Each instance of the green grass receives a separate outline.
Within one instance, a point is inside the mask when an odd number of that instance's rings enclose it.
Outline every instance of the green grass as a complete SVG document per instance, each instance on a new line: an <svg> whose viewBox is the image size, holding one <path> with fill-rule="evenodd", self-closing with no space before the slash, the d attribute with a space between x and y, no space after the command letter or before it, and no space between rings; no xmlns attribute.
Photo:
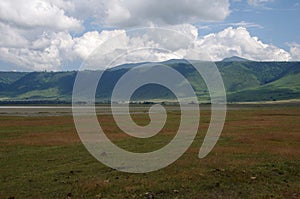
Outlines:
<svg viewBox="0 0 300 199"><path fill-rule="evenodd" d="M197 138L188 151L173 164L161 170L145 174L133 174L123 173L107 167L95 160L78 140L71 117L0 117L0 198L65 198L69 195L74 198L150 198L151 194L155 198L294 198L300 197L300 151L299 144L300 140L299 107L294 108L275 107L271 108L250 108L246 110L229 110L227 121L221 137L213 151L205 159L198 159L197 155L207 128L210 114L205 110L202 115L202 121ZM174 111L170 113L168 122L162 133L150 139L140 140L127 137L123 137L111 120L111 116L101 116L100 121L110 130L108 134L116 144L132 151L149 151L152 147L158 148L171 140L174 135L178 114ZM149 120L148 116L137 115L133 117L138 124L146 124ZM60 141L65 138L65 142ZM18 124L13 123L17 120Z"/></svg>
<svg viewBox="0 0 300 199"><path fill-rule="evenodd" d="M40 98L40 96L43 96L45 98L57 98L55 97L59 96L59 92L57 88L51 88L47 89L41 90L36 90L30 91L20 95L19 98L23 98L21 99L28 98Z"/></svg>
<svg viewBox="0 0 300 199"><path fill-rule="evenodd" d="M300 79L300 73L296 73L298 74L290 74L278 80L262 86L256 87L251 88L236 92L230 93L228 95L228 100L231 101L274 101L281 100L296 99L300 98L300 83L296 80Z"/></svg>

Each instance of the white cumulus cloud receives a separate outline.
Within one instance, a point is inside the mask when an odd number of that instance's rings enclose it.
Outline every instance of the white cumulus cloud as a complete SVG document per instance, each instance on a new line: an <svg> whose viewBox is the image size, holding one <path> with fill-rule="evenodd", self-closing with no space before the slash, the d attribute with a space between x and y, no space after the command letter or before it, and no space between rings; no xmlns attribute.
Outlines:
<svg viewBox="0 0 300 199"><path fill-rule="evenodd" d="M179 58L207 60L208 56L212 61L218 61L231 56L238 56L257 61L286 61L299 59L299 45L295 45L291 46L290 53L271 44L267 44L249 33L246 28L241 27L235 28L229 27L217 33L210 34L199 38L197 28L191 25L185 24L186 25L169 26L168 29L141 29L133 34L124 30L110 30L88 32L78 37L72 37L68 32L62 32L50 34L45 34L28 44L28 47L14 48L4 47L0 48L0 59L13 63L21 67L33 70L60 70L66 60L72 63L79 60L95 61L97 67L105 67L108 63L112 62L112 66L132 62L157 61L164 61L170 59ZM90 54L97 49L103 55L95 60L89 60Z"/></svg>
<svg viewBox="0 0 300 199"><path fill-rule="evenodd" d="M115 50L119 48L128 48L127 41L128 43L126 34L124 30L117 30L107 31L105 30L101 32L95 31L85 33L82 37L74 38L75 45L73 46L74 51L80 58L85 59L99 46L104 42L110 39L111 38L118 36L119 39L118 39L117 43L112 44L112 43L104 49L100 49L103 51L110 51Z"/></svg>
<svg viewBox="0 0 300 199"><path fill-rule="evenodd" d="M250 34L247 29L238 26L251 27L261 27L257 24L244 22L228 24L223 27L234 26L199 38L199 29L192 24L196 22L219 21L224 20L230 13L230 0L176 0L170 1L148 0L90 0L86 1L76 0L33 0L29 1L21 0L2 0L0 4L0 61L11 63L28 70L62 70L67 65L73 65L74 69L96 49L101 50L105 55L102 61L111 60L114 65L130 62L161 61L177 58L205 59L207 54L213 61L236 55L252 60L277 61L300 60L299 44L290 44L290 51L288 52L271 44L265 43L257 37ZM140 29L136 35L124 30L136 26L140 27L147 26L153 27L153 31ZM250 5L263 5L273 0L247 0ZM93 25L99 28L103 31L90 30ZM165 27L159 31L155 31L155 27ZM123 54L127 56L120 57L117 61L113 59ZM178 40L178 31L181 36ZM102 44L102 49L97 49Z"/></svg>
<svg viewBox="0 0 300 199"><path fill-rule="evenodd" d="M208 54L210 55L213 60L220 60L227 57L234 56L240 56L251 60L264 61L287 61L291 59L291 57L289 53L273 45L264 43L257 37L250 35L246 28L242 27L234 28L230 27L218 33L212 34L207 35L200 39L198 44L200 48L207 49Z"/></svg>
<svg viewBox="0 0 300 199"><path fill-rule="evenodd" d="M292 57L292 60L297 61L299 61L300 59L300 44L296 43L291 43L293 44L289 44L290 48L290 52Z"/></svg>
<svg viewBox="0 0 300 199"><path fill-rule="evenodd" d="M165 1L157 0L111 0L104 4L106 11L106 16L105 23L109 25L121 27L136 26L147 26L155 24L164 25L172 25L184 23L190 23L202 21L219 21L224 19L231 13L229 8L230 4L228 0L213 0L209 1L203 0L188 0L184 1L180 0Z"/></svg>
<svg viewBox="0 0 300 199"><path fill-rule="evenodd" d="M5 0L0 2L0 21L15 26L23 28L48 28L52 30L77 30L77 31L82 29L81 21L73 17L66 15L64 10L58 7L54 4L47 1L39 0L32 0L28 1L22 0Z"/></svg>
<svg viewBox="0 0 300 199"><path fill-rule="evenodd" d="M15 48L21 47L28 46L28 40L23 36L19 33L21 31L17 29L9 26L10 25L6 24L0 22L0 36L1 34L0 41L0 47L17 47Z"/></svg>
<svg viewBox="0 0 300 199"><path fill-rule="evenodd" d="M0 59L14 64L25 69L30 70L62 70L62 64L64 60L74 60L75 57L72 49L74 44L73 38L68 33L62 32L54 33L50 35L45 34L40 36L40 38L29 43L23 47L14 48L4 47L0 47Z"/></svg>

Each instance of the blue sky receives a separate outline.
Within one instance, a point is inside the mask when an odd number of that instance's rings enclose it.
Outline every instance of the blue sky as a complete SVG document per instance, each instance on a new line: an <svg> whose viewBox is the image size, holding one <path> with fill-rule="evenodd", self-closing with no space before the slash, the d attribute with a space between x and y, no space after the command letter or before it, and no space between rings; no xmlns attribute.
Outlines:
<svg viewBox="0 0 300 199"><path fill-rule="evenodd" d="M251 4L244 0L232 0L230 6L231 13L226 19L219 22L202 22L194 23L200 30L198 35L203 36L212 33L221 31L228 26L232 26L236 27L241 26L247 27L248 31L253 35L257 36L267 43L271 43L284 49L289 50L288 43L300 43L300 0L294 0L286 1L280 0L276 0L259 3L257 5ZM85 21L86 31L109 29L114 29L112 28L105 28L98 25L94 25L92 19L88 19Z"/></svg>
<svg viewBox="0 0 300 199"><path fill-rule="evenodd" d="M287 50L289 49L286 43L300 42L300 1L295 0L283 1L275 0L258 6L253 6L244 1L238 2L232 2L231 6L232 12L225 22L231 23L244 21L255 24L262 27L253 27L248 29L252 34L257 36L267 43L272 43Z"/></svg>
<svg viewBox="0 0 300 199"><path fill-rule="evenodd" d="M111 45L111 51L118 50L124 52L129 49L150 47L154 46L167 49L176 54L181 58L187 58L190 50L206 51L209 55L211 60L216 61L232 56L239 56L258 61L300 61L300 0L292 0L288 1L280 0L189 0L185 1L179 0L168 1L154 0L91 0L87 3L79 0L32 0L28 1L18 0L5 0L0 2L0 32L2 36L0 40L0 70L32 71L39 70L76 70L84 60L88 59L89 55L104 42L116 36L118 41ZM161 40L148 33L137 36L130 36L126 31L137 27L163 27L181 32L193 40L189 48L184 42L176 41L178 45L174 48L174 41L170 40L170 43L164 43L164 39L172 36L163 34ZM120 61L120 63L147 61L161 61L175 57L170 54L164 53L143 52Z"/></svg>

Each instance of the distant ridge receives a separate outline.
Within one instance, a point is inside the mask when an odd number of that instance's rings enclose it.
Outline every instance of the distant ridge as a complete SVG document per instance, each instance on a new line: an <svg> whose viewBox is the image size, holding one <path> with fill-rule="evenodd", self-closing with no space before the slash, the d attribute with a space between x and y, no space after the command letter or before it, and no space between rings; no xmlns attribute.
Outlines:
<svg viewBox="0 0 300 199"><path fill-rule="evenodd" d="M250 60L236 56L231 56L233 57L226 58L221 61L223 62L249 62Z"/></svg>
<svg viewBox="0 0 300 199"><path fill-rule="evenodd" d="M258 62L236 57L232 57L216 63L224 81L227 94L227 102L234 102L276 101L282 100L300 99L300 62ZM15 101L33 101L39 103L42 101L57 103L71 101L74 82L78 71L63 71L61 72L0 72L0 103L11 103ZM191 83L200 101L209 101L209 93L204 81L196 70L191 64L184 60L170 60L159 64L164 64L174 69L184 76ZM102 77L102 84L97 88L96 97L99 102L106 102L109 100L115 85L122 76L133 67L147 63L147 62L142 63L127 64L106 70ZM132 99L136 101L163 100L173 100L175 96L168 90L157 85L146 85L138 91L136 91ZM142 76L146 71L140 71ZM86 73L94 73L91 71L85 71Z"/></svg>
<svg viewBox="0 0 300 199"><path fill-rule="evenodd" d="M114 71L122 69L130 69L135 67L144 65L145 64L152 64L165 65L180 64L180 63L184 64L188 64L190 63L188 62L193 60L179 59L171 59L166 61L160 62L147 62L133 63L129 63L113 67L108 70Z"/></svg>

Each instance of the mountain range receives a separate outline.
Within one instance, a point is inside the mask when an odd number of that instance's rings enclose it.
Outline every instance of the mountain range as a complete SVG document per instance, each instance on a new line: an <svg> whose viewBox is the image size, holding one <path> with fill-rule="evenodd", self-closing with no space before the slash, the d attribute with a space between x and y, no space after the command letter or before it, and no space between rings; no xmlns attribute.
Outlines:
<svg viewBox="0 0 300 199"><path fill-rule="evenodd" d="M256 62L237 57L231 57L215 63L216 64L223 78L227 94L227 98L228 102L242 102L271 101L295 99L300 99L300 62ZM62 101L71 102L73 85L78 71L64 71L62 72L0 72L0 102L25 101L44 101L42 100L57 102ZM190 82L196 93L200 101L205 101L209 100L208 92L204 82L190 63L183 60L170 60L162 63L173 68L179 72ZM110 96L115 84L128 70L140 64L126 64L106 70L102 77L104 84L98 87L96 94L97 101L106 101L110 99ZM152 84L144 86L136 91L131 100L141 101L162 100L169 100L175 97L172 92L161 86Z"/></svg>

